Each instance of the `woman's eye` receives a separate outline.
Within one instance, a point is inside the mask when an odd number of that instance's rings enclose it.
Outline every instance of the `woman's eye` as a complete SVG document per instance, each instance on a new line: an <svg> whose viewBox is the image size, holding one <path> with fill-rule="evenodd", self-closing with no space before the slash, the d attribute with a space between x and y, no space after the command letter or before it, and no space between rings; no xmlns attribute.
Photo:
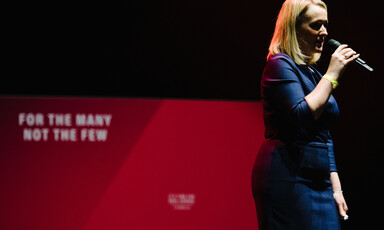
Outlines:
<svg viewBox="0 0 384 230"><path fill-rule="evenodd" d="M322 24L320 23L314 23L310 24L310 27L315 30L319 30L321 28Z"/></svg>
<svg viewBox="0 0 384 230"><path fill-rule="evenodd" d="M314 22L315 23L312 23L309 25L312 29L316 30L320 30L323 25L326 29L328 25L328 23Z"/></svg>

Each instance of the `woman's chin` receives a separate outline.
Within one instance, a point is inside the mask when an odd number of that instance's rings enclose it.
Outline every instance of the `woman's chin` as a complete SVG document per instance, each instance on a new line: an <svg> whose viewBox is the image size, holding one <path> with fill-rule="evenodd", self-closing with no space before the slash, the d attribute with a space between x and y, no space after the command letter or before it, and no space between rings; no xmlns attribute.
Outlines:
<svg viewBox="0 0 384 230"><path fill-rule="evenodd" d="M317 53L321 53L323 50L323 45L319 45L315 47L314 52Z"/></svg>

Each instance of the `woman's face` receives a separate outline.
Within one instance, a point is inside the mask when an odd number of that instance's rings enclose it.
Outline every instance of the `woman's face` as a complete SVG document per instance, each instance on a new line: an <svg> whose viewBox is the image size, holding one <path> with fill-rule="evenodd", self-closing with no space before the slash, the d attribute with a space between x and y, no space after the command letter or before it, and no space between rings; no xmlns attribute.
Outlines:
<svg viewBox="0 0 384 230"><path fill-rule="evenodd" d="M311 56L316 53L321 53L323 49L325 38L328 35L327 30L328 21L327 12L324 8L316 5L310 5L308 9L305 13L303 22L299 26L298 24L297 30L300 47L303 53L308 56Z"/></svg>

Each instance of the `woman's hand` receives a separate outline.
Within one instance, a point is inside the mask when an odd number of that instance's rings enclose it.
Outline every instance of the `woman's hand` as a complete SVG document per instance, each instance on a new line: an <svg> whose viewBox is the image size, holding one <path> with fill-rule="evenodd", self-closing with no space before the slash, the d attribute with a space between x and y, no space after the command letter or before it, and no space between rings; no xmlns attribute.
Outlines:
<svg viewBox="0 0 384 230"><path fill-rule="evenodd" d="M338 80L347 65L358 58L361 55L356 53L353 49L347 47L349 46L344 44L339 46L332 55L329 66L327 72L327 74L331 76L336 80Z"/></svg>
<svg viewBox="0 0 384 230"><path fill-rule="evenodd" d="M348 210L348 208L344 198L339 177L337 172L331 172L330 175L330 180L332 184L333 196L340 216L344 218L348 217L347 216L346 213Z"/></svg>
<svg viewBox="0 0 384 230"><path fill-rule="evenodd" d="M348 210L348 208L343 195L342 191L334 191L333 195L339 212L339 215L345 219L346 213Z"/></svg>

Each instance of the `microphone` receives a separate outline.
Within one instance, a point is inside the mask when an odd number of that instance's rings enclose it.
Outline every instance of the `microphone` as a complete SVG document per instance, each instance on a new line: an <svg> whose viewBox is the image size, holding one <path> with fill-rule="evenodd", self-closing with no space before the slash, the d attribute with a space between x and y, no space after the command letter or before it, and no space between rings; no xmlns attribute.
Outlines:
<svg viewBox="0 0 384 230"><path fill-rule="evenodd" d="M371 72L373 71L373 68L372 68L363 60L359 58L357 58L354 62L367 70ZM341 44L341 43L333 39L329 39L331 40L328 40L328 44L329 46L333 51L337 49Z"/></svg>

